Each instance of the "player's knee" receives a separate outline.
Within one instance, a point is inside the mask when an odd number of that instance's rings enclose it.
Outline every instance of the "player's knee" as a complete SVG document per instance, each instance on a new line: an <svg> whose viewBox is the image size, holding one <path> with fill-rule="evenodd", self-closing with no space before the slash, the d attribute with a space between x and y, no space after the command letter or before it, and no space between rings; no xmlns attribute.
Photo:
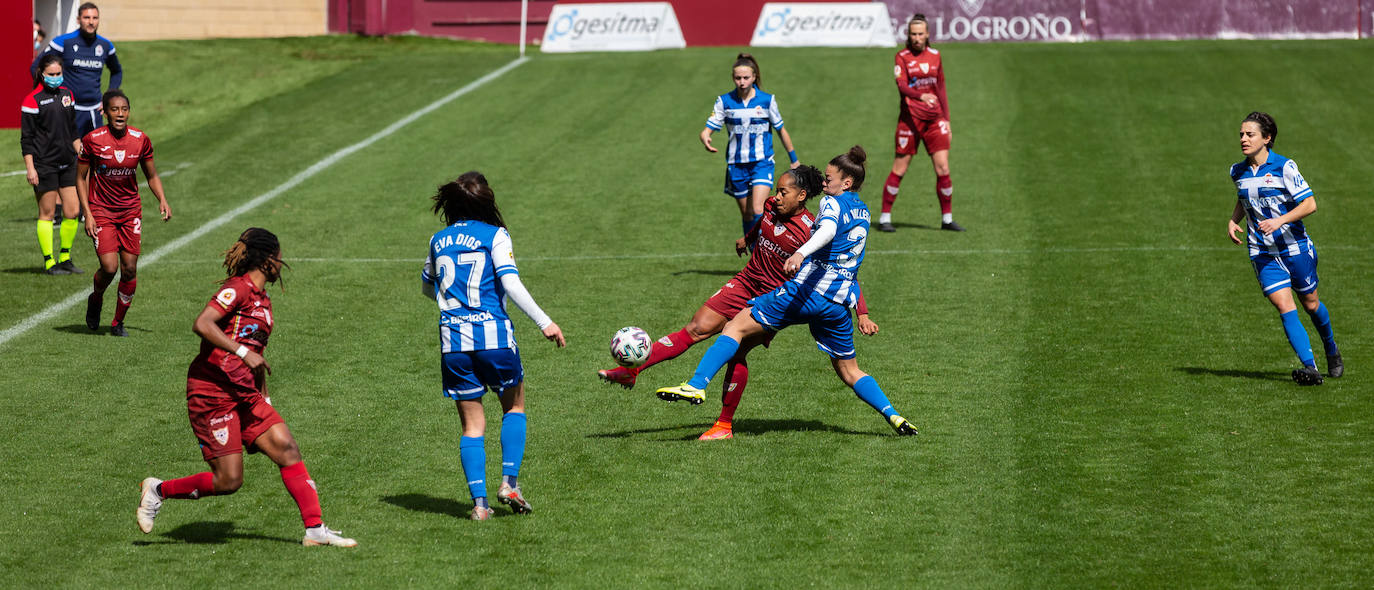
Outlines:
<svg viewBox="0 0 1374 590"><path fill-rule="evenodd" d="M233 494L241 488L242 484L242 473L236 474L215 474L213 481L214 492L218 495L226 495Z"/></svg>
<svg viewBox="0 0 1374 590"><path fill-rule="evenodd" d="M1316 313L1322 304L1319 299L1315 297L1310 298L1303 298L1302 303L1305 310L1310 313Z"/></svg>
<svg viewBox="0 0 1374 590"><path fill-rule="evenodd" d="M122 281L128 281L136 279L137 273L137 268L133 265L126 265L121 263L119 267L120 276Z"/></svg>

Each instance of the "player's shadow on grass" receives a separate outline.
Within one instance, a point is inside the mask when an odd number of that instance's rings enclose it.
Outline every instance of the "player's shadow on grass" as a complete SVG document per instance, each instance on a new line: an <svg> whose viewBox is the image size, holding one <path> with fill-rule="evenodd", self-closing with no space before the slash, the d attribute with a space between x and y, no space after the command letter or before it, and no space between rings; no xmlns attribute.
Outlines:
<svg viewBox="0 0 1374 590"><path fill-rule="evenodd" d="M733 276L739 272L738 270L718 270L696 269L689 269L672 273L671 276L679 276L689 274L719 276Z"/></svg>
<svg viewBox="0 0 1374 590"><path fill-rule="evenodd" d="M899 222L897 223L893 223L894 228L904 228L926 230L941 230L939 226L930 225L915 223ZM873 231L870 233L885 233L887 232Z"/></svg>
<svg viewBox="0 0 1374 590"><path fill-rule="evenodd" d="M171 540L143 541L133 541L134 546L142 546L164 544L223 544L235 539L242 539L276 541L294 544L299 543L299 539L294 539L248 533L234 532L234 523L223 521L201 521L182 525L161 534L160 536Z"/></svg>
<svg viewBox="0 0 1374 590"><path fill-rule="evenodd" d="M43 268L35 265L27 265L7 268L2 271L7 274L25 275L26 274L46 274Z"/></svg>
<svg viewBox="0 0 1374 590"><path fill-rule="evenodd" d="M758 436L785 431L804 432L826 432L846 435L869 436L888 436L888 432L864 431L855 431L813 420L775 419L752 419L735 423L732 431L737 435ZM627 438L639 436L684 431L688 433L683 436L664 439L669 441L686 440L696 440L700 434L710 427L710 423L692 423L683 425L655 428L648 428L589 434L587 438Z"/></svg>
<svg viewBox="0 0 1374 590"><path fill-rule="evenodd" d="M416 493L382 496L381 501L403 508L419 512L426 512L460 518L467 518L472 507L470 503L461 503L451 498L442 498ZM499 516L502 514L498 513L492 516Z"/></svg>
<svg viewBox="0 0 1374 590"><path fill-rule="evenodd" d="M1219 369L1200 367L1180 367L1176 369L1194 376L1207 375L1276 381L1291 381L1291 374L1282 372L1268 372L1249 370L1225 369Z"/></svg>
<svg viewBox="0 0 1374 590"><path fill-rule="evenodd" d="M110 336L109 325L102 321L102 325L98 330L92 331L84 324L73 324L53 327L54 331L76 334L107 337ZM126 331L133 333L152 333L153 331L148 329L139 327L126 325Z"/></svg>

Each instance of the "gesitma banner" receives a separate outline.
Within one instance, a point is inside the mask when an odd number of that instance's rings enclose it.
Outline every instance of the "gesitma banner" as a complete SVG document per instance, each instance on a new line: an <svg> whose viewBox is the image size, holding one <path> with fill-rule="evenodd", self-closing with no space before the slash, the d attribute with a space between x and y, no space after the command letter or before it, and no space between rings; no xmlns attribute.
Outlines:
<svg viewBox="0 0 1374 590"><path fill-rule="evenodd" d="M567 4L554 5L550 16L540 51L549 53L595 51L642 51L673 48L684 48L686 44L674 10L668 2L645 3Z"/></svg>
<svg viewBox="0 0 1374 590"><path fill-rule="evenodd" d="M894 32L886 4L878 2L851 2L847 3L767 3L763 7L750 44L754 46L783 47L812 46L862 47L893 47Z"/></svg>

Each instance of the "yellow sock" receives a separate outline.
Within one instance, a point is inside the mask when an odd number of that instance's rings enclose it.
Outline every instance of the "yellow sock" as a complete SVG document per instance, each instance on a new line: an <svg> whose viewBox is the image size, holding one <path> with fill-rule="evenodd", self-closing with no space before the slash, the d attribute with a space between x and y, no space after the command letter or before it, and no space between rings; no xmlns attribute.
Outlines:
<svg viewBox="0 0 1374 590"><path fill-rule="evenodd" d="M38 220L36 229L40 248L45 260L45 268L50 268L56 264L52 257L53 249L53 220Z"/></svg>
<svg viewBox="0 0 1374 590"><path fill-rule="evenodd" d="M78 223L77 219L65 219L61 222L59 232L61 249L58 258L58 262L65 262L70 260L70 251L78 230Z"/></svg>

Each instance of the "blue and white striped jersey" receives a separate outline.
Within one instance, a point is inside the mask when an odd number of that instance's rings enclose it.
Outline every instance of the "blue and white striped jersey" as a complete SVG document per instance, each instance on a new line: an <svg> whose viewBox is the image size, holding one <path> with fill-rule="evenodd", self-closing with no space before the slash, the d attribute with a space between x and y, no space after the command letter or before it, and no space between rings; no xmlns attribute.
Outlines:
<svg viewBox="0 0 1374 590"><path fill-rule="evenodd" d="M446 227L433 235L421 280L434 287L435 299L440 310L439 326L442 353L516 348L512 324L505 308L505 291L499 278L507 274L518 274L513 255L510 237L505 229L482 222L465 220Z"/></svg>
<svg viewBox="0 0 1374 590"><path fill-rule="evenodd" d="M717 97L711 114L705 126L715 131L724 128L729 135L726 157L727 164L741 164L770 159L773 155L772 140L772 129L782 129L784 122L774 96L755 87L753 97L746 103L739 100L732 91Z"/></svg>
<svg viewBox="0 0 1374 590"><path fill-rule="evenodd" d="M108 89L120 88L122 81L122 67L115 53L114 43L97 34L90 42L77 30L52 39L48 47L31 63L31 75L36 74L38 63L44 55L55 53L63 57L64 85L73 92L79 110L88 111L99 106L102 98L101 82L103 71L107 66L110 71Z"/></svg>
<svg viewBox="0 0 1374 590"><path fill-rule="evenodd" d="M1246 211L1248 219L1248 243L1250 256L1265 254L1277 256L1289 256L1298 254L1311 243L1301 220L1286 225L1266 236L1258 228L1258 223L1266 219L1277 218L1291 211L1304 200L1313 196L1313 192L1299 172L1295 162L1274 152L1269 152L1267 161L1254 170L1244 161L1232 165L1230 174L1236 186L1238 199Z"/></svg>
<svg viewBox="0 0 1374 590"><path fill-rule="evenodd" d="M813 233L826 223L835 224L836 234L832 241L807 257L793 281L812 289L817 293L834 302L853 308L858 300L860 289L856 277L865 254L866 240L870 227L870 213L865 203L853 192L846 192L836 196L826 195L822 197L816 219L812 226Z"/></svg>

